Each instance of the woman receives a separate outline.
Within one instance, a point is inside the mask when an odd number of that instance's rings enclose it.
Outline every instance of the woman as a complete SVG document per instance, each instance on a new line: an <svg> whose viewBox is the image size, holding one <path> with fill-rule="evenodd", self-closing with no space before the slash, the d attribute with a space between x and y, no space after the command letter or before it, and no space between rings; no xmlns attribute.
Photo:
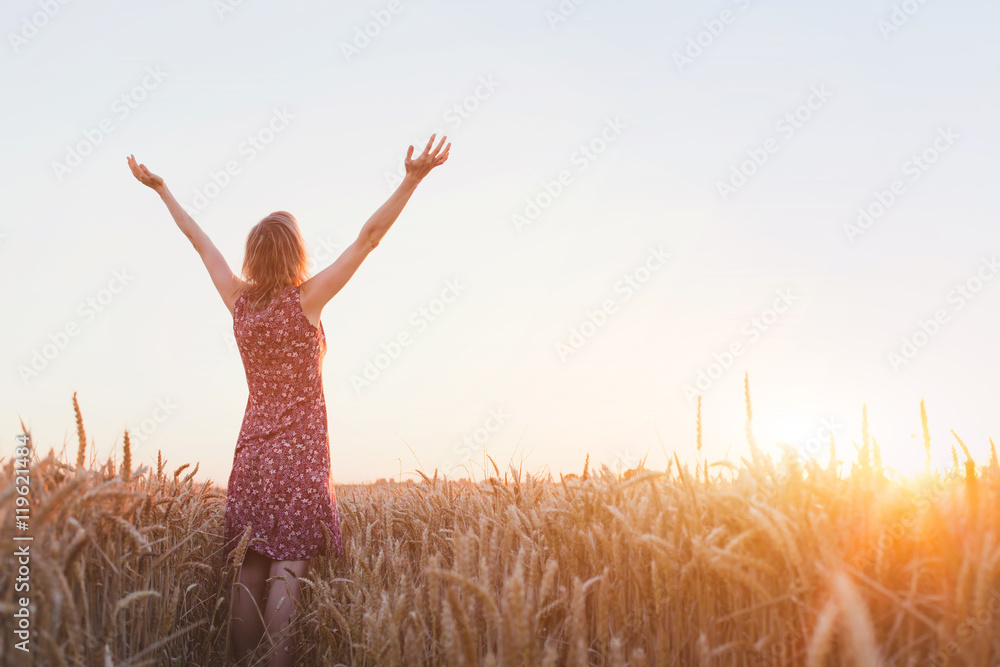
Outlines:
<svg viewBox="0 0 1000 667"><path fill-rule="evenodd" d="M405 157L405 177L395 192L365 223L358 237L332 264L310 278L306 276L307 251L294 216L282 211L270 214L249 231L241 279L236 277L208 236L182 208L161 179L130 156L127 161L135 177L161 197L178 226L198 252L234 320L234 331L245 369L249 395L228 484L225 517L225 554L230 554L249 524L251 539L233 591L232 630L235 652L240 665L253 661L265 635L268 640L262 648L271 652L270 666L292 664L293 641L288 630L299 599L298 577L304 576L309 558L326 553L325 524L338 557L344 555L330 465L326 407L322 385L321 364L327 344L320 318L323 306L342 289L395 221L419 183L431 170L447 161L451 145L444 136L435 148L433 134L422 153L414 159L412 144ZM263 604L267 579L274 577L267 592L268 604Z"/></svg>

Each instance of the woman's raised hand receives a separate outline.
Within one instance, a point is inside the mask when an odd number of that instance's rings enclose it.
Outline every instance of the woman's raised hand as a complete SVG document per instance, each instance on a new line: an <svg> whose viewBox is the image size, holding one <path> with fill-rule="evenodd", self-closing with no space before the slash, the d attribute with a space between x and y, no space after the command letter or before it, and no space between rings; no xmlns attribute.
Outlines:
<svg viewBox="0 0 1000 667"><path fill-rule="evenodd" d="M164 185L164 181L161 177L154 174L148 170L144 164L138 164L133 154L126 159L135 178L145 185L157 191L159 191Z"/></svg>
<svg viewBox="0 0 1000 667"><path fill-rule="evenodd" d="M433 147L436 134L432 134L425 149L417 158L413 159L414 146L410 145L408 149L405 161L406 174L421 180L434 168L444 163L448 159L451 143L445 144L447 136L442 137L437 146Z"/></svg>

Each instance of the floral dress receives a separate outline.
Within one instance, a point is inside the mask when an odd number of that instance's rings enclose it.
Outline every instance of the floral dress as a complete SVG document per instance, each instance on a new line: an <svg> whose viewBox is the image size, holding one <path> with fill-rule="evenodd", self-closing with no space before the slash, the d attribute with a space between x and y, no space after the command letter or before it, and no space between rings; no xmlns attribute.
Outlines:
<svg viewBox="0 0 1000 667"><path fill-rule="evenodd" d="M227 555L237 546L247 524L252 525L249 548L274 560L305 560L328 551L321 521L330 533L336 557L343 555L339 515L331 471L327 416L321 366L327 347L322 324L314 328L302 310L299 286L289 286L274 294L268 304L258 312L251 309L245 292L240 294L234 305L234 332L245 370L250 395L235 450L233 468L228 481L224 526Z"/></svg>

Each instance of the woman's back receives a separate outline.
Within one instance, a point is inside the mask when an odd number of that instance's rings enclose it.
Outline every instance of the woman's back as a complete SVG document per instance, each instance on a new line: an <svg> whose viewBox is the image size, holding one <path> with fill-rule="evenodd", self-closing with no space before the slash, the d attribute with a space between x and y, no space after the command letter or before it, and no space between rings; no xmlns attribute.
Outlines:
<svg viewBox="0 0 1000 667"><path fill-rule="evenodd" d="M300 291L298 286L289 286L275 293L266 305L255 312L248 293L244 292L238 297L234 306L234 334L243 362L250 394L248 401L264 414L297 406L309 400L322 399L322 362L327 349L325 333L321 322L317 328L308 321L299 303Z"/></svg>
<svg viewBox="0 0 1000 667"><path fill-rule="evenodd" d="M342 553L336 498L331 477L326 405L322 385L321 364L327 348L322 324L314 328L301 308L299 286L289 286L278 291L264 307L254 311L247 293L240 294L234 305L234 333L243 360L249 391L247 406L234 457L234 465L227 492L226 535L229 549L235 545L247 523L253 525L251 549L276 560L301 560L325 552L325 540L319 521L326 523L337 553Z"/></svg>

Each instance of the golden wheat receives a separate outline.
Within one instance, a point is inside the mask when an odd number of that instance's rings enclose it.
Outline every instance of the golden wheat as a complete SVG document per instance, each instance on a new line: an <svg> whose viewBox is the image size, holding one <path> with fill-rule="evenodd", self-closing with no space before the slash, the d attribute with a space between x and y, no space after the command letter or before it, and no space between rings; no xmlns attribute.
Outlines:
<svg viewBox="0 0 1000 667"><path fill-rule="evenodd" d="M495 465L483 481L451 480L423 473L419 482L337 486L346 557L316 557L303 580L297 665L616 665L705 664L714 666L884 664L999 664L1000 655L1000 468L991 442L990 465L978 468L960 438L951 469L908 481L884 475L878 441L870 432L866 406L858 465L841 475L834 447L825 468L812 461L772 460L753 441L749 380L745 380L746 429L752 457L741 466L698 460L690 470L675 457L665 470L614 471L585 459L582 474L553 477ZM154 469L134 464L127 434L121 463L85 467L86 437L76 395L77 468L50 454L32 459L32 602L35 606L34 665L219 665L229 662L229 595L251 539L247 530L229 559L223 551L224 488L196 480L198 463L181 465L170 475L160 451ZM0 610L5 615L0 654L13 656L11 614L17 607L12 549L0 557ZM14 527L14 461L0 464L0 538L10 545ZM930 447L926 410L920 405L925 449ZM696 447L702 437L699 407Z"/></svg>

